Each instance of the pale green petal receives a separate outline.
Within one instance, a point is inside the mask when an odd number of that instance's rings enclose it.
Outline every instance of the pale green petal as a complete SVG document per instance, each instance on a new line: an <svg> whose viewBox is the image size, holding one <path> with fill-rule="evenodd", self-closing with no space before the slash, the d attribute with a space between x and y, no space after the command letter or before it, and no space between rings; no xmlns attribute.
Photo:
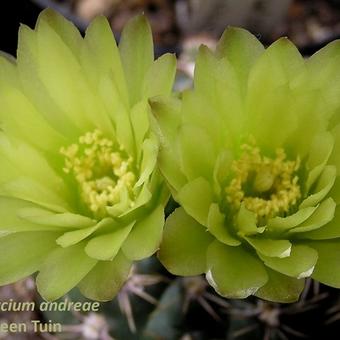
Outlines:
<svg viewBox="0 0 340 340"><path fill-rule="evenodd" d="M279 217L279 216L269 219L268 223L267 224L267 228L272 232L276 232L278 233L286 231L295 227L298 226L309 218L315 211L318 207L310 207L306 208L300 209L295 213L286 217Z"/></svg>
<svg viewBox="0 0 340 340"><path fill-rule="evenodd" d="M0 247L1 251L0 262L0 285L4 285L12 283L32 274L38 270L44 259L50 251L51 252L56 247L55 240L59 234L52 232L44 232L36 231L34 232L25 232L17 233L2 237L0 237Z"/></svg>
<svg viewBox="0 0 340 340"><path fill-rule="evenodd" d="M170 148L165 148L163 147L160 151L158 158L158 164L161 172L169 184L170 188L173 187L177 192L185 185L187 181L185 176L181 170L178 163L178 157L172 152Z"/></svg>
<svg viewBox="0 0 340 340"><path fill-rule="evenodd" d="M162 173L171 186L178 190L186 183L186 179L179 166L180 163L176 148L178 136L178 129L181 119L180 104L181 104L179 100L172 98L170 99L162 97L150 102L153 115L156 117L158 125L158 131L161 146L158 158L158 165Z"/></svg>
<svg viewBox="0 0 340 340"><path fill-rule="evenodd" d="M57 12L49 8L47 8L40 13L37 21L36 28L39 30L40 23L43 21L47 23L61 38L64 42L72 51L75 56L79 55L79 50L82 42L81 39L82 38L80 33L76 26Z"/></svg>
<svg viewBox="0 0 340 340"><path fill-rule="evenodd" d="M136 149L138 157L142 157L142 152L143 142L148 131L150 127L149 118L150 112L150 108L147 101L143 100L134 105L131 111L131 121L133 129Z"/></svg>
<svg viewBox="0 0 340 340"><path fill-rule="evenodd" d="M56 240L57 244L64 248L67 247L74 245L82 241L91 235L96 231L102 229L100 228L108 227L114 225L113 220L110 218L105 218L95 225L90 227L84 228L81 229L68 232L65 233Z"/></svg>
<svg viewBox="0 0 340 340"><path fill-rule="evenodd" d="M249 113L248 123L251 128L251 133L260 140L260 143L268 147L279 147L292 132L296 126L297 115L290 109L293 98L290 92L289 82L303 69L304 62L296 47L287 38L281 38L268 47L262 55L258 58L249 75L248 86L248 93L246 103L247 110ZM261 122L267 122L262 125Z"/></svg>
<svg viewBox="0 0 340 340"><path fill-rule="evenodd" d="M112 133L113 129L112 125L103 105L89 85L85 78L80 62L57 33L52 29L48 23L40 20L37 32L38 56L38 68L37 73L50 95L74 123L84 132L93 129L95 126L105 133ZM67 86L67 91L64 90ZM80 51L76 54L79 55Z"/></svg>
<svg viewBox="0 0 340 340"><path fill-rule="evenodd" d="M53 191L32 179L23 177L18 177L18 178L5 183L0 186L0 191L1 195L24 200L34 203L46 208L54 211L63 213L68 211L72 211L72 209L65 200L64 200Z"/></svg>
<svg viewBox="0 0 340 340"><path fill-rule="evenodd" d="M176 275L189 276L203 274L206 270L206 253L208 246L213 240L212 236L208 233L204 227L198 223L191 217L187 215L183 208L177 208L166 221L163 236L163 240L159 251L158 256L163 265L172 273Z"/></svg>
<svg viewBox="0 0 340 340"><path fill-rule="evenodd" d="M209 182L203 178L199 177L183 186L180 190L175 198L183 207L187 213L197 220L201 224L205 226L207 223L209 209L213 199L213 195L211 187Z"/></svg>
<svg viewBox="0 0 340 340"><path fill-rule="evenodd" d="M27 220L19 216L21 211L24 209L35 209L38 207L36 205L26 201L13 198L4 197L0 197L0 235L5 235L10 233L21 232L50 230L55 231L61 230L59 226L54 226L37 224L32 221Z"/></svg>
<svg viewBox="0 0 340 340"><path fill-rule="evenodd" d="M268 281L268 277L266 271L262 263L257 258L253 256L241 247L229 247L215 240L208 248L207 261L208 269L206 277L208 281L220 295L230 298L245 298L253 294Z"/></svg>
<svg viewBox="0 0 340 340"><path fill-rule="evenodd" d="M236 137L240 132L244 117L243 104L241 98L241 88L237 78L237 74L227 58L219 59L205 46L201 46L196 62L194 82L195 92L200 96L205 98L212 110L214 116L219 115L220 121L219 123L225 125L225 132L220 124L218 131L222 131L226 136L229 132ZM212 118L208 112L204 112L208 119Z"/></svg>
<svg viewBox="0 0 340 340"><path fill-rule="evenodd" d="M321 200L323 200L330 191L333 186L335 182L336 176L337 171L335 166L325 166L317 182L314 190L312 190L316 193L314 193L309 196L300 204L299 209L303 208L310 207L317 205Z"/></svg>
<svg viewBox="0 0 340 340"><path fill-rule="evenodd" d="M0 134L0 151L2 170L0 174L0 184L4 183L11 180L17 181L19 177L28 177L30 178L39 185L44 186L49 191L53 192L53 195L60 201L65 201L65 205L68 205L69 189L65 184L63 180L47 161L43 154L31 146L21 141L9 141L6 135Z"/></svg>
<svg viewBox="0 0 340 340"><path fill-rule="evenodd" d="M209 232L217 238L221 242L226 244L230 246L237 246L241 244L239 240L231 234L228 228L230 228L226 222L226 218L220 211L218 204L214 203L209 207L208 221L207 225Z"/></svg>
<svg viewBox="0 0 340 340"><path fill-rule="evenodd" d="M333 198L337 205L340 204L340 178L338 175L335 180L335 182L329 194L329 196Z"/></svg>
<svg viewBox="0 0 340 340"><path fill-rule="evenodd" d="M17 215L22 219L29 222L42 225L54 227L69 228L86 228L95 225L97 221L90 218L82 215L69 213L54 213L45 209L40 208L36 206L30 206L27 202L25 207L25 203L23 206L17 209Z"/></svg>
<svg viewBox="0 0 340 340"><path fill-rule="evenodd" d="M277 87L270 87L266 92L262 93L260 98L253 98L253 101L257 100L257 102L249 102L248 110L250 113L247 122L251 134L256 140L257 144L266 150L272 150L278 147L281 147L293 133L297 126L298 122L296 113L293 109L295 102L288 83Z"/></svg>
<svg viewBox="0 0 340 340"><path fill-rule="evenodd" d="M0 86L7 84L6 85L11 88L16 87L18 84L18 76L16 70L16 59L12 56L2 51L2 53L0 53Z"/></svg>
<svg viewBox="0 0 340 340"><path fill-rule="evenodd" d="M220 109L213 107L212 102L200 93L196 91L186 91L181 96L182 109L179 113L179 117L182 122L181 126L173 124L174 128L170 129L173 131L173 138L170 142L170 146L174 146L178 144L178 135L182 125L197 127L201 130L203 130L210 140L209 146L211 142L215 147L217 152L219 148L232 145L232 135L230 132L230 124L228 124L229 120L226 120L222 112L220 114ZM226 105L225 110L233 111L230 105ZM233 118L237 117L236 113ZM202 145L201 141L198 145Z"/></svg>
<svg viewBox="0 0 340 340"><path fill-rule="evenodd" d="M103 105L84 78L84 73L81 67L80 62L57 33L52 29L48 23L42 20L39 24L37 32L38 54L38 75L47 89L51 96L62 109L83 132L93 129L93 126L100 128L103 132L113 134L112 125ZM77 55L81 54L78 51ZM67 86L67 91L64 90Z"/></svg>
<svg viewBox="0 0 340 340"><path fill-rule="evenodd" d="M160 136L161 144L167 147L173 147L176 140L178 136L178 129L180 125L182 119L182 115L181 110L182 101L177 98L173 97L163 97L154 98L149 100L153 115L155 116L158 127L159 128L155 127Z"/></svg>
<svg viewBox="0 0 340 340"><path fill-rule="evenodd" d="M319 240L323 240L332 239L340 237L340 208L336 206L334 218L328 223L318 229L307 232L301 234L301 238L306 239Z"/></svg>
<svg viewBox="0 0 340 340"><path fill-rule="evenodd" d="M121 214L118 216L125 220L129 220L129 221L134 218L130 216L134 216L134 215L138 216L138 211L144 208L151 200L153 196L149 188L149 182L145 182L147 183L144 183L141 189L138 187L139 192L133 206L126 210ZM111 213L115 213L114 207L107 207L107 212L113 216L115 216Z"/></svg>
<svg viewBox="0 0 340 340"><path fill-rule="evenodd" d="M287 141L285 142L285 146L293 151L295 155L299 155L301 159L308 157L315 136L327 129L327 119L325 119L325 115L326 105L320 97L320 92L316 90L310 91L306 90L305 84L302 84L300 88L295 88L290 83L289 88L290 95L287 99L288 105L284 104L284 108L288 107L292 113L293 117L297 119L297 125L292 134L286 137Z"/></svg>
<svg viewBox="0 0 340 340"><path fill-rule="evenodd" d="M118 227L110 233L97 236L91 239L87 244L85 248L85 251L87 255L95 259L106 261L111 260L116 256L120 249L123 243L129 234L135 222L133 222L126 226L122 227Z"/></svg>
<svg viewBox="0 0 340 340"><path fill-rule="evenodd" d="M39 149L45 150L46 151L59 149L60 146L66 143L66 139L51 126L40 114L32 104L19 89L10 87L9 83L5 83L2 87L0 84L0 98L2 108L0 112L0 116L2 124L2 128L9 138L21 139Z"/></svg>
<svg viewBox="0 0 340 340"><path fill-rule="evenodd" d="M340 261L340 244L339 240L334 240L330 241L311 241L306 244L316 250L318 254L318 260L315 267L312 277L316 280L327 285L337 288L340 288L340 271L338 270Z"/></svg>
<svg viewBox="0 0 340 340"><path fill-rule="evenodd" d="M82 78L81 69L78 61L70 50L65 44L61 38L45 21L39 22L39 30L37 34L37 41L38 53L36 61L37 65L36 75L42 82L46 88L50 96L74 124L82 131L86 131L91 130L92 125L89 119L84 113L88 108L82 104L88 97L88 93L84 94L85 84Z"/></svg>
<svg viewBox="0 0 340 340"><path fill-rule="evenodd" d="M183 171L189 180L193 180L198 177L203 176L208 180L212 178L216 156L216 151L212 142L207 133L202 129L193 125L186 124L186 125L181 126L178 137L180 149L181 162Z"/></svg>
<svg viewBox="0 0 340 340"><path fill-rule="evenodd" d="M288 232L291 234L297 233L314 230L319 228L330 222L333 218L335 212L336 204L332 198L328 198L320 204L312 216L298 226L292 229Z"/></svg>
<svg viewBox="0 0 340 340"><path fill-rule="evenodd" d="M109 23L106 17L102 16L97 16L90 24L87 29L84 41L87 49L87 55L83 55L83 64L88 76L92 81L95 86L99 83L101 75L108 74L112 74L112 79L115 84L121 100L126 104L128 104L128 98L127 87L119 52Z"/></svg>
<svg viewBox="0 0 340 340"><path fill-rule="evenodd" d="M153 62L154 57L152 37L151 29L149 24L144 15L140 15L130 20L126 26L125 26L121 36L119 47L127 84L130 100L130 104L133 105L142 98L143 83L146 75Z"/></svg>
<svg viewBox="0 0 340 340"><path fill-rule="evenodd" d="M265 256L258 252L259 257L263 260L266 266L285 275L297 278L303 278L311 276L318 258L318 253L313 249L309 247L302 245L293 245L290 256L283 258L271 257Z"/></svg>
<svg viewBox="0 0 340 340"><path fill-rule="evenodd" d="M277 257L282 258L290 256L292 245L288 240L282 240L270 239L254 236L256 237L245 237L245 238L257 251L266 256L271 257Z"/></svg>
<svg viewBox="0 0 340 340"><path fill-rule="evenodd" d="M96 265L97 261L87 256L84 251L84 244L79 244L66 248L61 248L59 247L49 254L40 268L36 281L38 291L44 299L49 301L57 299L61 297L78 284L90 271Z"/></svg>
<svg viewBox="0 0 340 340"><path fill-rule="evenodd" d="M97 301L110 301L118 293L129 274L131 267L131 262L124 256L122 252L119 252L115 258L111 261L99 261L95 266L80 282L78 286L82 294L88 298Z"/></svg>
<svg viewBox="0 0 340 340"><path fill-rule="evenodd" d="M122 187L120 192L119 195L119 202L111 206L106 206L106 210L109 215L114 217L118 217L122 215L127 211L131 209L131 201L128 190L126 186Z"/></svg>
<svg viewBox="0 0 340 340"><path fill-rule="evenodd" d="M264 51L264 47L256 37L246 30L241 28L231 27L226 29L219 41L217 48L217 55L221 57L226 57L236 70L244 91L246 91L248 74L255 62L261 55Z"/></svg>
<svg viewBox="0 0 340 340"><path fill-rule="evenodd" d="M258 227L257 224L257 218L255 214L247 209L244 205L245 204L242 204L237 215L236 224L238 229L238 233L240 236L249 235L255 235L263 232L265 228L263 227Z"/></svg>
<svg viewBox="0 0 340 340"><path fill-rule="evenodd" d="M304 62L303 58L294 44L290 42L287 38L280 38L267 48L263 54L258 58L249 75L249 86L248 90L251 97L249 99L255 103L256 97L260 101L260 96L266 93L270 88L274 88L286 84L297 76L304 68Z"/></svg>
<svg viewBox="0 0 340 340"><path fill-rule="evenodd" d="M173 85L175 77L176 71L176 59L175 55L167 53L163 55L159 58L152 64L145 77L143 87L144 91L144 97L148 98L162 95L166 96L170 95Z"/></svg>
<svg viewBox="0 0 340 340"><path fill-rule="evenodd" d="M156 135L151 135L150 138L144 140L142 147L142 161L140 171L140 175L136 184L137 187L141 185L145 182L147 181L147 180L154 170L156 165L159 147L158 139L154 136Z"/></svg>
<svg viewBox="0 0 340 340"><path fill-rule="evenodd" d="M268 268L267 273L269 278L268 282L255 293L256 297L278 303L291 303L297 301L304 288L305 283L305 279L298 279L287 276L279 273Z"/></svg>
<svg viewBox="0 0 340 340"><path fill-rule="evenodd" d="M221 151L217 158L215 162L214 175L214 186L215 192L221 195L222 194L221 190L223 190L224 182L228 175L230 174L231 170L231 164L233 160L233 156L230 150L224 150L222 151Z"/></svg>
<svg viewBox="0 0 340 340"><path fill-rule="evenodd" d="M73 139L78 138L80 131L76 126L68 115L64 113L62 109L52 98L39 76L39 68L37 64L39 59L38 50L37 34L25 25L21 25L19 29L19 38L17 56L18 73L23 87L24 93L30 100L47 122L52 126L61 134Z"/></svg>
<svg viewBox="0 0 340 340"><path fill-rule="evenodd" d="M319 107L323 111L319 113L322 114L324 119L326 119L336 111L339 107L340 102L339 101L338 91L339 85L339 77L336 76L340 59L339 55L340 47L339 41L335 40L318 51L306 61L307 71L303 80L303 84L306 90L311 89L317 90L320 101ZM325 106L324 103L328 103Z"/></svg>
<svg viewBox="0 0 340 340"><path fill-rule="evenodd" d="M111 118L115 126L115 129L118 142L123 145L126 151L131 155L135 155L136 153L134 140L133 131L130 118L130 114L127 107L120 98L117 86L114 82L113 75L103 75L100 80L98 87L99 94L104 104L106 110L108 114Z"/></svg>
<svg viewBox="0 0 340 340"><path fill-rule="evenodd" d="M334 165L339 169L340 167L340 124L338 124L331 130L334 140L334 145L333 150L329 158L328 163L329 164ZM337 175L340 175L339 170L338 171Z"/></svg>
<svg viewBox="0 0 340 340"><path fill-rule="evenodd" d="M334 144L334 139L331 133L327 132L324 132L317 135L314 139L311 145L310 144L309 157L306 166L310 171L307 178L306 185L306 192L308 193L310 189L322 172L332 152Z"/></svg>
<svg viewBox="0 0 340 340"><path fill-rule="evenodd" d="M126 257L132 260L139 260L151 256L159 247L161 241L163 228L164 224L164 207L160 205L151 212L143 219L136 223L125 241L122 246L123 251Z"/></svg>

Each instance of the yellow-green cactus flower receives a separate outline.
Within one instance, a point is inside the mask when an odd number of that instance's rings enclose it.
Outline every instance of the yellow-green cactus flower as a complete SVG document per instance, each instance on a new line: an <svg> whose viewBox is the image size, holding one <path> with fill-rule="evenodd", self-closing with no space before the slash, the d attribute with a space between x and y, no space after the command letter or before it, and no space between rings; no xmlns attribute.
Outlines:
<svg viewBox="0 0 340 340"><path fill-rule="evenodd" d="M108 22L103 16L95 19L88 28L84 39L72 24L51 10L42 12L34 31L23 25L20 29L17 62L12 62L0 57L0 120L1 124L0 147L0 285L8 284L38 271L36 280L39 292L45 299L52 300L60 297L77 285L85 296L98 300L109 300L114 296L128 275L132 261L148 257L158 249L164 222L164 208L168 195L156 165L159 143L151 127L149 97L170 94L175 72L175 56L165 55L154 62L152 37L149 25L143 16L135 17L124 29L118 50Z"/></svg>
<svg viewBox="0 0 340 340"><path fill-rule="evenodd" d="M304 285L304 278L311 277L328 285L340 288L340 210L337 206L340 202L339 170L340 166L340 129L338 112L340 108L340 42L331 43L307 60L303 59L293 44L286 38L280 39L266 49L253 35L243 29L231 28L224 33L215 52L203 46L200 50L195 69L194 89L183 94L182 103L174 100L153 101L153 109L159 121L163 144L159 159L161 170L170 185L174 198L182 205L167 220L159 256L161 261L172 273L185 276L206 273L207 280L221 295L231 298L244 298L251 295L278 302L290 302L297 299Z"/></svg>

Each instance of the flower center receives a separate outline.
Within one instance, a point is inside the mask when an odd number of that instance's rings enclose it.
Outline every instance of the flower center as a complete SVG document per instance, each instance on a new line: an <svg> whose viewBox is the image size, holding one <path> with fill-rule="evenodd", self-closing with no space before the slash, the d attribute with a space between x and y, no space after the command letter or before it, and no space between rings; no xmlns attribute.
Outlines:
<svg viewBox="0 0 340 340"><path fill-rule="evenodd" d="M242 146L242 154L239 159L233 161L231 166L234 176L225 190L227 202L237 211L243 203L247 209L255 213L260 219L273 217L279 214L287 213L291 207L295 205L301 196L301 191L298 182L298 177L296 173L300 166L300 161L297 157L296 161L287 160L285 151L281 148L276 149L276 156L274 159L262 156L259 148L253 145L246 144Z"/></svg>
<svg viewBox="0 0 340 340"><path fill-rule="evenodd" d="M136 177L133 171L133 159L125 151L122 146L104 137L101 131L96 129L92 132L88 132L84 135L79 137L78 142L67 147L61 147L60 152L65 158L65 164L63 170L67 174L72 173L79 186L82 200L93 213L95 216L102 217L106 215L106 207L115 205L123 200L128 200L128 205L133 206L134 196L133 191L133 187L136 182Z"/></svg>

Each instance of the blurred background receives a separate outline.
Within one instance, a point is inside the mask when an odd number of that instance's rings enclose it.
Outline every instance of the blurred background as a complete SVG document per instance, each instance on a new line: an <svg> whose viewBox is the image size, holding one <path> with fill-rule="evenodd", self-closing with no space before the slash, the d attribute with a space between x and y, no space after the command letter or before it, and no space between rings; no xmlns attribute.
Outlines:
<svg viewBox="0 0 340 340"><path fill-rule="evenodd" d="M119 33L127 20L138 13L143 12L149 17L152 25L157 49L178 52L190 41L207 39L213 41L218 38L227 25L232 25L245 27L261 38L263 42L268 44L281 35L287 35L305 54L309 54L328 41L334 39L340 35L340 0L334 0L193 0L13 0L1 2L1 24L6 34L1 34L1 49L11 53L15 53L17 29L20 21L33 26L41 7L52 7L59 11L76 23L81 30L85 29L89 21L97 15L102 14L107 16L115 33L119 38Z"/></svg>
<svg viewBox="0 0 340 340"><path fill-rule="evenodd" d="M64 324L63 332L59 334L0 334L0 339L52 339L141 340L145 339L168 340L197 340L248 339L281 340L307 339L338 340L340 332L340 294L337 290L308 281L300 301L290 305L267 303L255 298L243 300L229 300L219 297L207 284L203 277L177 278L170 275L154 257L135 266L128 281L114 301L102 304L99 313L74 313L64 312L44 313L38 312L0 313L0 322L27 322L32 319L50 320ZM282 35L288 36L307 57L329 42L340 37L340 0L54 0L7 0L0 3L0 50L12 55L16 53L18 27L21 22L33 27L40 11L46 7L54 8L75 23L83 33L90 20L100 13L106 15L118 40L122 28L127 20L142 11L148 16L153 29L156 54L168 52L176 53L179 59L179 73L176 86L180 89L190 86L195 52L201 43L213 47L226 26L231 25L247 28L267 45ZM0 301L39 301L33 279L29 278L16 284L0 288ZM74 301L84 301L76 290L64 298ZM174 208L174 203L170 202L167 208L169 214Z"/></svg>

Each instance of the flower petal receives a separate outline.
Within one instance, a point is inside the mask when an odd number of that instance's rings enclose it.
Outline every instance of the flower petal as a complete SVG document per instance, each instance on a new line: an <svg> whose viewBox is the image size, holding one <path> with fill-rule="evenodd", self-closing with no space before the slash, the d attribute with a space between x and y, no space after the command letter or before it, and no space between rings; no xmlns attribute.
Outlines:
<svg viewBox="0 0 340 340"><path fill-rule="evenodd" d="M264 227L258 227L257 224L257 218L255 214L251 211L250 211L242 204L237 215L236 224L239 230L238 233L240 236L251 235L255 235L264 231Z"/></svg>
<svg viewBox="0 0 340 340"><path fill-rule="evenodd" d="M61 205L68 206L70 195L69 189L65 184L63 180L49 163L42 152L40 152L33 147L21 141L10 141L6 135L0 135L0 153L2 170L0 174L0 184L3 184L9 191L9 187L16 185L9 184L19 182L24 182L26 177L28 182L33 182L44 190L50 192L50 196L56 205L59 203ZM20 185L14 189L20 193ZM30 196L36 196L33 191ZM45 197L46 203L49 203L47 197ZM25 190L23 186L22 191ZM27 196L30 197L29 192Z"/></svg>
<svg viewBox="0 0 340 340"><path fill-rule="evenodd" d="M208 215L210 206L212 202L213 196L212 190L210 185L208 181L201 177L199 177L183 186L178 193L175 199L183 206L185 210L201 224L205 226L207 223Z"/></svg>
<svg viewBox="0 0 340 340"><path fill-rule="evenodd" d="M292 245L288 240L284 240L268 239L260 237L246 237L245 238L249 243L251 245L259 252L264 255L270 257L276 257L283 258L289 256L290 256Z"/></svg>
<svg viewBox="0 0 340 340"><path fill-rule="evenodd" d="M170 95L173 85L175 77L176 71L176 57L172 54L166 53L160 57L152 64L145 77L144 83L143 85L144 97L149 98L162 95L166 96Z"/></svg>
<svg viewBox="0 0 340 340"><path fill-rule="evenodd" d="M328 223L321 227L315 230L309 231L302 234L301 233L301 238L305 239L320 240L324 240L336 238L340 237L340 207L336 207L335 212L334 218Z"/></svg>
<svg viewBox="0 0 340 340"><path fill-rule="evenodd" d="M156 165L159 147L158 141L156 137L153 135L151 135L150 138L144 140L142 147L142 156L143 154L140 172L140 176L136 184L137 187L143 184L149 177L153 171Z"/></svg>
<svg viewBox="0 0 340 340"><path fill-rule="evenodd" d="M40 271L36 279L37 287L38 291L44 299L49 301L57 299L61 297L78 284L90 271L96 265L97 261L87 256L84 251L84 244L79 244L66 248L61 248L59 247L49 254L45 260L39 271Z"/></svg>
<svg viewBox="0 0 340 340"><path fill-rule="evenodd" d="M51 210L62 213L74 210L67 204L68 203L64 200L53 191L32 179L27 177L18 177L18 178L5 183L0 186L0 191L2 195L14 198L25 200L34 203Z"/></svg>
<svg viewBox="0 0 340 340"><path fill-rule="evenodd" d="M310 247L316 250L318 254L318 260L315 267L312 277L316 280L327 285L337 288L340 288L340 271L338 270L340 259L340 244L339 240L333 240L329 241L313 241L306 243Z"/></svg>
<svg viewBox="0 0 340 340"><path fill-rule="evenodd" d="M88 76L92 81L95 86L99 83L101 76L110 73L113 75L113 81L118 91L120 99L127 105L128 103L128 98L127 87L119 52L108 20L103 16L97 16L88 26L84 40L89 54L85 60L83 52L82 58L83 56L82 64L87 73Z"/></svg>
<svg viewBox="0 0 340 340"><path fill-rule="evenodd" d="M340 176L337 176L335 180L335 182L329 194L329 196L333 198L337 205L340 204Z"/></svg>
<svg viewBox="0 0 340 340"><path fill-rule="evenodd" d="M120 98L117 86L114 82L113 76L105 75L100 80L98 87L98 91L100 96L103 101L104 106L108 114L111 118L115 126L115 130L118 142L123 145L126 151L131 155L135 155L136 152L135 147L133 132L132 126L131 125L130 114L126 105Z"/></svg>
<svg viewBox="0 0 340 340"><path fill-rule="evenodd" d="M246 90L248 76L250 71L257 59L261 56L264 51L264 47L257 38L246 30L241 28L231 27L226 29L221 37L217 46L217 55L221 57L226 57L236 70L244 91Z"/></svg>
<svg viewBox="0 0 340 340"><path fill-rule="evenodd" d="M249 99L255 103L255 98L259 99L261 95L265 94L270 88L276 88L288 83L298 75L304 68L304 62L303 58L294 44L290 42L287 38L280 38L267 48L257 60L249 75L249 86L248 91L251 97Z"/></svg>
<svg viewBox="0 0 340 340"><path fill-rule="evenodd" d="M306 185L306 192L308 193L310 189L322 172L332 152L334 145L334 139L331 133L327 132L324 132L317 135L313 140L310 146L309 155L306 166L310 171L307 178Z"/></svg>
<svg viewBox="0 0 340 340"><path fill-rule="evenodd" d="M17 67L20 80L23 88L23 92L30 100L44 119L56 130L62 135L75 139L79 135L80 131L70 117L69 117L52 97L49 93L48 90L39 76L37 61L39 60L37 34L25 25L21 25L19 32L19 38L17 56ZM33 124L34 120L30 122Z"/></svg>
<svg viewBox="0 0 340 340"><path fill-rule="evenodd" d="M227 58L217 59L207 46L201 46L196 60L194 77L195 91L199 97L203 97L211 108L204 113L208 119L220 114L220 124L223 124L224 129L220 127L214 132L221 131L226 135L230 134L237 135L240 131L243 121L244 116L243 105L241 98L241 90L235 70ZM215 113L209 116L210 109Z"/></svg>
<svg viewBox="0 0 340 340"><path fill-rule="evenodd" d="M181 127L178 138L179 138L181 161L183 171L189 180L192 180L203 175L207 180L213 177L214 162L216 157L215 149L210 138L204 130L195 126L186 124Z"/></svg>
<svg viewBox="0 0 340 340"><path fill-rule="evenodd" d="M201 274L206 271L206 253L208 246L213 240L210 234L205 231L207 230L186 213L183 208L177 208L166 221L165 227L163 235L163 240L159 251L158 256L163 265L172 273L176 275L189 276Z"/></svg>
<svg viewBox="0 0 340 340"><path fill-rule="evenodd" d="M91 235L96 231L104 227L111 226L112 226L113 222L113 220L109 218L105 218L98 223L93 226L76 230L67 232L65 233L56 240L57 244L64 248L67 247L71 246L78 243L82 241Z"/></svg>
<svg viewBox="0 0 340 340"><path fill-rule="evenodd" d="M40 225L63 228L84 228L92 226L96 224L96 220L94 220L88 217L81 215L69 213L54 213L50 211L40 208L36 206L30 207L26 202L26 206L17 209L17 213L20 218L27 221Z"/></svg>
<svg viewBox="0 0 340 340"><path fill-rule="evenodd" d="M306 208L300 209L295 213L286 217L279 217L279 216L269 219L268 224L267 222L267 227L270 232L277 233L283 232L298 226L309 218L315 211L318 207L310 207Z"/></svg>
<svg viewBox="0 0 340 340"><path fill-rule="evenodd" d="M131 267L131 261L124 256L122 252L119 252L115 258L111 261L99 261L87 275L80 282L78 286L82 294L88 298L97 301L110 301L118 292L128 277Z"/></svg>
<svg viewBox="0 0 340 340"><path fill-rule="evenodd" d="M118 228L112 232L94 237L88 242L85 248L85 251L87 255L95 259L104 261L111 260L116 256L120 249L123 243L129 234L135 222L133 222L128 225Z"/></svg>
<svg viewBox="0 0 340 340"><path fill-rule="evenodd" d="M299 209L303 208L310 207L317 205L321 200L323 200L330 191L333 186L335 182L336 176L336 167L334 166L325 166L319 178L316 183L315 189L313 190L315 193L309 196L300 204Z"/></svg>
<svg viewBox="0 0 340 340"><path fill-rule="evenodd" d="M154 55L151 29L149 24L144 15L140 15L129 21L122 33L119 48L125 74L131 106L140 100L142 96L143 83L146 75L153 62L153 55Z"/></svg>
<svg viewBox="0 0 340 340"><path fill-rule="evenodd" d="M258 252L259 257L263 260L266 266L285 275L298 278L298 279L307 277L311 276L318 258L318 253L313 249L309 247L302 245L293 245L290 256L285 258L271 257L265 256Z"/></svg>
<svg viewBox="0 0 340 340"><path fill-rule="evenodd" d="M209 232L217 238L221 242L226 244L230 246L237 246L242 243L229 232L228 227L225 222L225 216L220 212L218 204L214 203L209 207L208 221L207 225Z"/></svg>
<svg viewBox="0 0 340 340"><path fill-rule="evenodd" d="M37 271L48 253L52 251L56 246L55 241L59 234L54 232L44 232L37 231L33 232L26 232L16 233L2 237L0 237L0 247L1 251L0 262L0 285L4 285L9 284L26 277Z"/></svg>
<svg viewBox="0 0 340 340"><path fill-rule="evenodd" d="M133 106L131 110L131 121L133 129L136 148L138 157L142 157L142 150L143 142L148 131L150 127L149 119L150 109L148 104L146 100L142 100Z"/></svg>
<svg viewBox="0 0 340 340"><path fill-rule="evenodd" d="M336 204L332 198L328 198L322 202L311 216L305 221L298 226L294 228L289 230L289 234L299 233L302 232L309 231L320 228L332 220L335 212Z"/></svg>
<svg viewBox="0 0 340 340"><path fill-rule="evenodd" d="M157 250L159 246L161 241L163 228L164 224L164 207L160 205L157 207L144 218L137 222L134 226L127 238L124 242L122 246L123 251L126 257L132 260L139 260L151 256Z"/></svg>
<svg viewBox="0 0 340 340"><path fill-rule="evenodd" d="M20 216L20 212L24 209L34 209L38 206L26 201L13 198L5 197L0 197L0 235L5 235L11 233L22 232L51 230L52 231L59 231L61 227L54 225L53 227L52 225L38 224L33 221L30 221Z"/></svg>
<svg viewBox="0 0 340 340"><path fill-rule="evenodd" d="M339 61L339 55L340 45L338 40L335 40L318 51L307 60L306 65L306 77L302 80L306 90L313 89L317 91L320 98L323 98L320 101L319 109L322 108L322 112L320 112L326 120L339 108L339 97L336 90L339 86L340 79L337 73ZM327 106L323 104L327 102Z"/></svg>
<svg viewBox="0 0 340 340"><path fill-rule="evenodd" d="M268 282L255 293L256 297L278 303L291 303L297 301L304 288L305 283L305 279L297 279L284 275L272 270L267 269L267 273L269 277Z"/></svg>
<svg viewBox="0 0 340 340"><path fill-rule="evenodd" d="M208 268L207 275L207 280L219 294L229 298L245 298L254 293L267 282L268 278L265 268L261 262L241 247L229 247L215 240L208 248L207 259Z"/></svg>
<svg viewBox="0 0 340 340"><path fill-rule="evenodd" d="M42 11L39 15L37 25L37 29L42 21L46 22L61 38L72 51L77 57L81 43L81 35L79 31L76 26L66 19L59 13L49 8Z"/></svg>

